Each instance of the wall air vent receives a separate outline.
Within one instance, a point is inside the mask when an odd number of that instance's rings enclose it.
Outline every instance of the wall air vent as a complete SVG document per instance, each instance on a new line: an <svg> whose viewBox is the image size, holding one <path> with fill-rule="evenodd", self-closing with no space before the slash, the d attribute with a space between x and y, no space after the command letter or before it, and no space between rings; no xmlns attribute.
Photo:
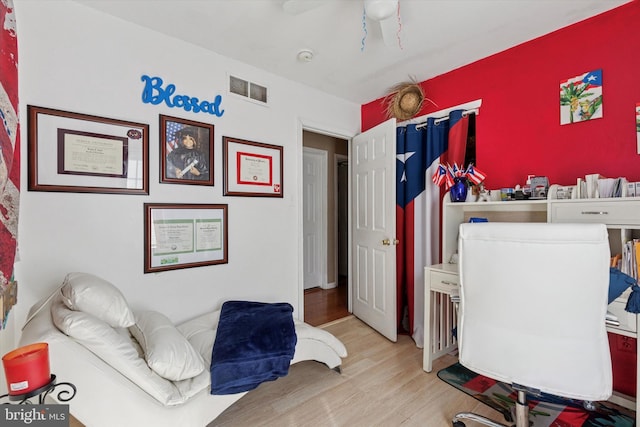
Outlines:
<svg viewBox="0 0 640 427"><path fill-rule="evenodd" d="M246 98L263 104L267 104L267 87L230 75L229 78L229 92Z"/></svg>

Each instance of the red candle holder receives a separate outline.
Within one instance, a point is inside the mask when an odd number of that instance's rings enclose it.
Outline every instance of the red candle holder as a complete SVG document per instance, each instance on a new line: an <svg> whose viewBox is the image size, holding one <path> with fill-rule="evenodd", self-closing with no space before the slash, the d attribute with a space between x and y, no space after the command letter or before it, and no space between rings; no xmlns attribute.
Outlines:
<svg viewBox="0 0 640 427"><path fill-rule="evenodd" d="M4 355L2 359L9 395L20 395L25 394L44 386L51 381L48 345L47 343L34 343L14 350Z"/></svg>

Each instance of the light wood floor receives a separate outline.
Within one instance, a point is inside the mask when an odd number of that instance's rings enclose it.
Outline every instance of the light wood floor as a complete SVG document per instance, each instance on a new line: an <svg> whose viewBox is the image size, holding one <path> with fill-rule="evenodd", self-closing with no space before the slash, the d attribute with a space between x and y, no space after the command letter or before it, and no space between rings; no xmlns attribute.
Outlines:
<svg viewBox="0 0 640 427"><path fill-rule="evenodd" d="M408 335L399 336L397 344L390 342L355 317L351 316L322 326L345 344L349 354L344 360L341 375L318 362L302 362L292 366L288 376L263 384L243 397L206 427L235 426L297 426L324 427L347 426L351 427L398 426L441 427L451 426L451 417L458 411L473 411L503 422L498 413L445 383L436 376L437 371L456 362L456 357L448 355L434 361L433 372L427 373L422 370L422 352ZM84 427L81 423L72 419L70 427ZM473 422L467 422L468 427L474 426Z"/></svg>
<svg viewBox="0 0 640 427"><path fill-rule="evenodd" d="M356 318L350 317L323 327L344 342L349 354L342 364L342 375L317 362L304 362L291 366L289 375L273 382L265 383L246 395L212 422L208 427L222 426L403 426L440 427L451 425L451 417L458 411L473 411L503 421L498 413L445 383L436 376L437 371L458 361L454 356L447 355L435 361L433 373L427 373L422 370L422 352L409 336L400 336L397 343L390 342Z"/></svg>

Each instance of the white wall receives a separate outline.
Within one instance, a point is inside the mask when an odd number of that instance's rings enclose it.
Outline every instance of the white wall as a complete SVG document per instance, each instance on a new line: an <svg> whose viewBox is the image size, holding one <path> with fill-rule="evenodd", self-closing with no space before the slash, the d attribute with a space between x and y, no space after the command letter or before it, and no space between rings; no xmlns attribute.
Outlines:
<svg viewBox="0 0 640 427"><path fill-rule="evenodd" d="M185 43L108 16L70 1L38 0L14 0L18 32L23 166L19 239L20 260L16 271L20 292L15 321L21 325L30 306L56 288L68 272L85 271L101 276L119 286L133 307L158 310L177 322L218 307L228 298L291 302L298 313L302 287L300 283L302 255L300 251L301 167L302 162L301 123L312 123L316 127L342 130L352 136L360 130L360 106L322 93ZM150 124L150 196L38 192L27 191L27 130L26 109L28 104ZM197 203L228 203L229 263L143 275L143 206L144 202ZM215 187L159 184L159 114L212 123L215 127ZM222 197L222 136L231 136L254 141L284 146L284 198ZM222 94L225 113L222 117L141 103L142 74L161 77L177 86L177 92L212 100L216 94ZM228 72L269 87L269 108L232 97L226 92Z"/></svg>

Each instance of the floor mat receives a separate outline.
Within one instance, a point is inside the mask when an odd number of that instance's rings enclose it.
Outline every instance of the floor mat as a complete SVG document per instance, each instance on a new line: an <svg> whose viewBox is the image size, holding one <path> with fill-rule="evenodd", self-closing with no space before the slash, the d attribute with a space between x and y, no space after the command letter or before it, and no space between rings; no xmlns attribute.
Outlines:
<svg viewBox="0 0 640 427"><path fill-rule="evenodd" d="M635 427L635 412L609 402L596 402L594 411L585 410L581 401L566 399L547 394L537 397L528 396L530 409L529 417L533 427ZM514 419L516 394L509 385L472 372L458 363L441 370L437 374L440 379L502 413L507 421ZM496 421L501 422L500 416L496 414Z"/></svg>

